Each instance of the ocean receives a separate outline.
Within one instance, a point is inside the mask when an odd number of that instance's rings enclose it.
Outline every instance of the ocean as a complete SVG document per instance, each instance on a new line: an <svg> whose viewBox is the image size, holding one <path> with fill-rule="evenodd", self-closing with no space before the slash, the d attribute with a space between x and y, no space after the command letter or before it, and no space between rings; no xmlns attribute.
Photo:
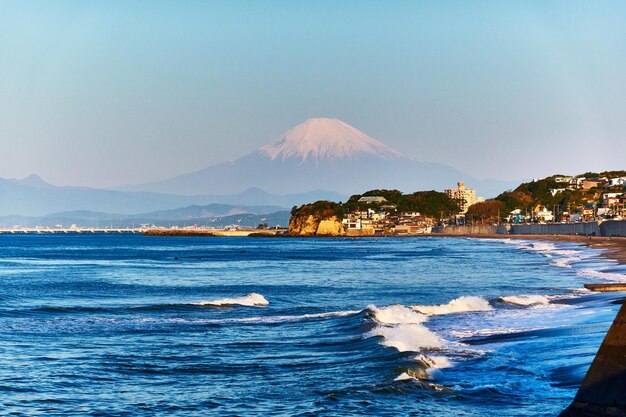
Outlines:
<svg viewBox="0 0 626 417"><path fill-rule="evenodd" d="M477 416L555 416L570 403L622 301L620 293L595 294L583 289L584 282L626 281L626 269L603 257L601 251L570 243L432 237L367 239L159 237L116 234L0 235L0 415L37 416L196 416L221 415L348 416L352 415Z"/></svg>

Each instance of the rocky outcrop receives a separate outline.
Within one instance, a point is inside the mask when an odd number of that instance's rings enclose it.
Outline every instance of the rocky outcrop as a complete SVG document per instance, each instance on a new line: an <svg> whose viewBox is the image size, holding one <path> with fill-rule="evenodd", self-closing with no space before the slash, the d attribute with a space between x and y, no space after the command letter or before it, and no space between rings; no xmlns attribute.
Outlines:
<svg viewBox="0 0 626 417"><path fill-rule="evenodd" d="M344 211L343 207L339 204L328 201L317 201L317 202L303 205L299 207L294 207L291 212L291 216L289 226L289 234L293 236L337 236L346 235L341 221Z"/></svg>
<svg viewBox="0 0 626 417"><path fill-rule="evenodd" d="M344 235L345 233L343 226L340 220L335 217L332 218L323 220L322 219L319 223L316 233L316 235L321 236L337 236Z"/></svg>
<svg viewBox="0 0 626 417"><path fill-rule="evenodd" d="M340 219L336 216L332 216L329 218L321 219L313 215L306 216L292 216L289 226L289 234L293 236L340 236L346 234Z"/></svg>

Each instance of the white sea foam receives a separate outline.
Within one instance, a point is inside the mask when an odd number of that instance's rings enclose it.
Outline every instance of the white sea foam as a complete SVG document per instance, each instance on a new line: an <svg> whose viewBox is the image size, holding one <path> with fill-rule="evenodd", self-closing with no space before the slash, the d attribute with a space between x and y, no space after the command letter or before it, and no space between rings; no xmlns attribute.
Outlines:
<svg viewBox="0 0 626 417"><path fill-rule="evenodd" d="M414 377L405 372L402 372L399 376L394 379L395 381L399 381L415 379Z"/></svg>
<svg viewBox="0 0 626 417"><path fill-rule="evenodd" d="M427 317L404 306L396 304L385 307L379 308L378 307L371 305L367 308L374 312L375 318L379 323L388 324L420 324L427 321Z"/></svg>
<svg viewBox="0 0 626 417"><path fill-rule="evenodd" d="M413 310L427 315L438 315L477 311L488 311L493 309L493 308L486 299L475 296L463 296L448 302L450 303L439 305L417 305L412 307Z"/></svg>
<svg viewBox="0 0 626 417"><path fill-rule="evenodd" d="M550 299L546 296L540 295L519 295L517 296L508 296L502 297L499 299L506 303L513 304L521 306L532 306L547 305L550 303Z"/></svg>
<svg viewBox="0 0 626 417"><path fill-rule="evenodd" d="M383 345L396 348L400 352L412 351L416 352L424 348L435 348L443 346L443 340L436 334L421 324L400 324L393 326L386 326L382 325L375 328L370 332L370 336L381 336L384 338Z"/></svg>
<svg viewBox="0 0 626 417"><path fill-rule="evenodd" d="M526 242L526 244L521 248L524 249L531 250L541 252L550 252L556 250L556 247L554 243L548 242L542 242L536 241L538 242Z"/></svg>
<svg viewBox="0 0 626 417"><path fill-rule="evenodd" d="M552 260L551 265L554 266L564 268L571 269L573 263L595 257L597 255L597 251L593 251L581 245L577 245L574 249L564 247L552 242L536 242L530 241L506 239L502 242L515 245L518 249L535 251Z"/></svg>
<svg viewBox="0 0 626 417"><path fill-rule="evenodd" d="M619 282L626 282L626 274L619 273L613 272L605 272L597 270L589 269L581 269L576 273L580 276L605 280Z"/></svg>
<svg viewBox="0 0 626 417"><path fill-rule="evenodd" d="M449 359L444 356L432 356L420 355L414 358L423 362L428 365L432 368L436 368L440 369L449 368L453 366Z"/></svg>
<svg viewBox="0 0 626 417"><path fill-rule="evenodd" d="M410 369L396 377L394 381L399 381L412 379L417 380L433 380L439 378L441 374L441 369L449 368L453 366L447 357L443 356L429 356L422 354L420 354L413 359L427 368Z"/></svg>
<svg viewBox="0 0 626 417"><path fill-rule="evenodd" d="M421 324L428 320L425 315L415 312L405 306L397 305L390 306L381 308L374 306L367 307L374 313L374 316L379 325L369 332L369 336L381 336L384 338L383 345L396 348L399 352L412 351L418 351L423 348L441 347L444 341L436 334Z"/></svg>
<svg viewBox="0 0 626 417"><path fill-rule="evenodd" d="M571 263L580 260L580 258L576 257L565 257L561 258L558 258L552 261L550 265L562 268L566 268L571 269L572 267Z"/></svg>
<svg viewBox="0 0 626 417"><path fill-rule="evenodd" d="M449 359L444 356L432 356L420 355L414 359L424 363L427 367L426 371L427 379L431 380L439 378L441 375L441 369L449 368L453 366Z"/></svg>
<svg viewBox="0 0 626 417"><path fill-rule="evenodd" d="M204 301L192 304L198 305L209 306L226 306L231 305L254 306L265 306L270 304L263 295L256 293L251 293L244 296L232 298L228 298L218 299L210 301Z"/></svg>

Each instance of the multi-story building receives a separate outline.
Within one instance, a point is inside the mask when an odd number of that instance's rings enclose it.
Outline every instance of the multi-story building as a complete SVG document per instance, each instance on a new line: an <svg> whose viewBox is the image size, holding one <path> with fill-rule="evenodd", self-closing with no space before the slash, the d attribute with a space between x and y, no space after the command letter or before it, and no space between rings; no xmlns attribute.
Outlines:
<svg viewBox="0 0 626 417"><path fill-rule="evenodd" d="M600 178L595 178L591 179L585 179L582 183L581 188L585 190L592 189L590 188L600 187L604 186L608 182L606 179Z"/></svg>
<svg viewBox="0 0 626 417"><path fill-rule="evenodd" d="M457 182L457 189L448 189L444 190L445 194L449 197L453 199L459 200L460 204L460 214L465 214L470 206L480 201L476 198L476 191L473 189L466 189L464 182Z"/></svg>
<svg viewBox="0 0 626 417"><path fill-rule="evenodd" d="M602 197L602 207L609 208L616 205L621 204L621 201L624 193L604 193Z"/></svg>

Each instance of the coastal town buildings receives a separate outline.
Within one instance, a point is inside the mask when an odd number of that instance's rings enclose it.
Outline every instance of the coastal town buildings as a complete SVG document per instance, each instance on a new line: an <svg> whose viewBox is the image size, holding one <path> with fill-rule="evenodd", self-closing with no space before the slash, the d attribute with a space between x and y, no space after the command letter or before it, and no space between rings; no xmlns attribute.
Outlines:
<svg viewBox="0 0 626 417"><path fill-rule="evenodd" d="M460 204L460 210L459 214L463 214L467 213L469 207L478 202L485 200L480 197L476 198L476 191L473 189L467 189L464 182L457 182L457 189L447 189L443 192L450 198L458 200Z"/></svg>
<svg viewBox="0 0 626 417"><path fill-rule="evenodd" d="M523 189L518 193L526 193L529 202L512 210L508 214L503 210L498 212L497 223L503 220L511 224L552 223L569 223L623 219L626 215L626 177L621 171L615 177L595 175L581 176L577 177L560 175L536 180L545 182L534 187ZM444 227L452 225L476 225L476 218L474 214L466 219L469 207L484 200L476 195L476 191L466 187L464 182L458 181L457 188L444 190L445 194L459 203L459 213L429 217L416 212L399 212L397 208L404 205L398 203L398 206L378 194L358 198L359 207L345 214L342 224L348 236L373 236L384 235L407 236L428 233L435 227Z"/></svg>
<svg viewBox="0 0 626 417"><path fill-rule="evenodd" d="M542 205L537 205L533 211L534 217L540 222L552 222L554 219L553 211L549 210L544 206Z"/></svg>
<svg viewBox="0 0 626 417"><path fill-rule="evenodd" d="M581 188L585 190L589 190L588 189L600 187L607 183L607 179L604 179L594 178L592 179L585 179L582 181Z"/></svg>
<svg viewBox="0 0 626 417"><path fill-rule="evenodd" d="M610 207L620 203L624 194L625 193L604 193L602 197L602 207Z"/></svg>
<svg viewBox="0 0 626 417"><path fill-rule="evenodd" d="M345 214L342 220L342 224L347 236L399 235L403 236L421 234L430 232L434 223L434 219L428 218L418 212L403 212L399 213L395 212L396 205L382 205L377 209L369 208L365 210L356 210ZM375 202L380 202L380 199L376 199Z"/></svg>
<svg viewBox="0 0 626 417"><path fill-rule="evenodd" d="M365 203L369 204L374 203L384 203L388 201L383 197L381 196L363 196L365 197L361 197L358 201L360 203Z"/></svg>
<svg viewBox="0 0 626 417"><path fill-rule="evenodd" d="M612 178L608 179L608 185L611 187L620 186L624 186L626 183L626 177L615 177L617 178Z"/></svg>

